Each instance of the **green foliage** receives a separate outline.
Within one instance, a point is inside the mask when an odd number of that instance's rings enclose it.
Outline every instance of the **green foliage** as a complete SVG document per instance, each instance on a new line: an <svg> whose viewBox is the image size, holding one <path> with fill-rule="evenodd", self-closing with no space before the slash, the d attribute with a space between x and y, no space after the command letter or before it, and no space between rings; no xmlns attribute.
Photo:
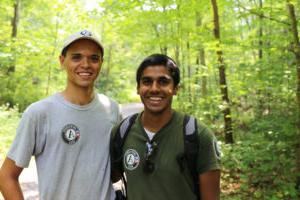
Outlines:
<svg viewBox="0 0 300 200"><path fill-rule="evenodd" d="M292 123L281 123L288 120L290 122L295 120L294 115L287 116L269 115L257 120L251 121L248 133L242 131L243 136L235 145L222 145L224 158L222 159L223 167L222 181L223 199L272 199L276 200L287 199L296 199L295 180L295 175L296 171L295 164L295 142L297 138L295 138L295 125Z"/></svg>
<svg viewBox="0 0 300 200"><path fill-rule="evenodd" d="M295 199L295 192L293 186L295 167L295 141L300 140L296 136L295 126L297 113L295 84L297 80L294 54L290 51L294 46L290 32L289 19L284 1L263 0L260 8L258 1L234 1L218 0L221 34L221 46L217 47L213 35L213 19L210 1L190 0L183 1L167 0L119 0L90 1L60 0L48 1L44 0L22 1L17 38L11 38L12 27L11 22L14 13L12 0L1 0L0 5L0 106L0 117L2 122L0 128L1 139L0 154L6 152L14 134L19 115L16 110L22 111L31 103L65 88L65 73L59 67L58 58L63 39L71 33L83 29L91 29L100 37L105 49L104 62L95 88L122 103L135 102L140 100L136 93L135 72L142 59L153 53L165 53L175 59L181 71L181 84L179 93L174 99L174 108L195 115L215 132L219 140L223 140L224 123L222 111L226 106L230 106L235 138L238 142L232 146L224 145L224 173L222 179L223 199ZM220 93L217 50L223 50L230 104L226 105L222 100ZM299 1L291 1L295 6L297 14L299 11ZM15 72L8 74L8 68L15 66Z"/></svg>
<svg viewBox="0 0 300 200"><path fill-rule="evenodd" d="M17 109L11 108L11 109L5 106L0 106L0 119L1 123L0 130L0 158L3 159L8 150L8 149L12 142L15 135L16 130L20 115Z"/></svg>

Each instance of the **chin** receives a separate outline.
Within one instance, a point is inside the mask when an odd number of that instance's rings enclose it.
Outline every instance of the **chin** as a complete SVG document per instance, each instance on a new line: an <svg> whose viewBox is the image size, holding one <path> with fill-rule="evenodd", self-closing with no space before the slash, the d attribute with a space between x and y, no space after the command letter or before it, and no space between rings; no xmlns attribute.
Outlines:
<svg viewBox="0 0 300 200"><path fill-rule="evenodd" d="M93 87L94 86L94 82L90 81L84 81L77 84L81 87Z"/></svg>
<svg viewBox="0 0 300 200"><path fill-rule="evenodd" d="M166 110L167 109L161 108L155 108L157 109L153 108L148 109L150 108L146 109L145 111L154 115L159 115L165 112Z"/></svg>

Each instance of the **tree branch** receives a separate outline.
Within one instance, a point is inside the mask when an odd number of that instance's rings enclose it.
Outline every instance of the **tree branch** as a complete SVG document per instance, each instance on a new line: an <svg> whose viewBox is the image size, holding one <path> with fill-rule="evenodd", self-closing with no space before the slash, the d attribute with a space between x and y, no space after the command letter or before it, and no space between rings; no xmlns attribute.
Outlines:
<svg viewBox="0 0 300 200"><path fill-rule="evenodd" d="M262 12L257 12L250 9L248 9L242 5L238 0L237 2L239 7L251 14L259 16L260 18L264 18L269 20L274 21L278 23L279 23L290 26L290 23L283 21L280 20L275 18L264 15Z"/></svg>

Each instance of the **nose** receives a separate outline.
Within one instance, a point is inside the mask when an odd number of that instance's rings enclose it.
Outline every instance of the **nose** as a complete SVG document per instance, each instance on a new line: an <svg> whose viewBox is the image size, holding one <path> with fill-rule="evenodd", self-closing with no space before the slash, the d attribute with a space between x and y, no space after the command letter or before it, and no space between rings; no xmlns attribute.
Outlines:
<svg viewBox="0 0 300 200"><path fill-rule="evenodd" d="M89 62L88 57L84 56L81 61L81 66L85 68L89 67Z"/></svg>
<svg viewBox="0 0 300 200"><path fill-rule="evenodd" d="M157 81L153 81L153 85L152 83L150 90L153 92L154 91L155 92L159 90L159 83L158 85Z"/></svg>

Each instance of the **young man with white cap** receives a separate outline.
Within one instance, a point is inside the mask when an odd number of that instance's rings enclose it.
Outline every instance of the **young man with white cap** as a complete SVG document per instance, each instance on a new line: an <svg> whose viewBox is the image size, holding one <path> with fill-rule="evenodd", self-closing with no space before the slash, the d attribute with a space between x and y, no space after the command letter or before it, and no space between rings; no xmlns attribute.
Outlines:
<svg viewBox="0 0 300 200"><path fill-rule="evenodd" d="M98 76L103 60L104 49L99 41L91 32L84 30L69 37L64 44L59 58L62 68L66 70L67 76L67 83L65 89L61 92L30 105L24 112L18 128L16 137L0 170L0 189L5 199L24 199L18 178L24 167L28 167L32 154L35 158L37 166L40 200L78 200L87 199L108 200L114 198L114 193L110 179L109 138L111 127L119 121L120 115L117 103L102 94L97 94L94 90L94 84Z"/></svg>

